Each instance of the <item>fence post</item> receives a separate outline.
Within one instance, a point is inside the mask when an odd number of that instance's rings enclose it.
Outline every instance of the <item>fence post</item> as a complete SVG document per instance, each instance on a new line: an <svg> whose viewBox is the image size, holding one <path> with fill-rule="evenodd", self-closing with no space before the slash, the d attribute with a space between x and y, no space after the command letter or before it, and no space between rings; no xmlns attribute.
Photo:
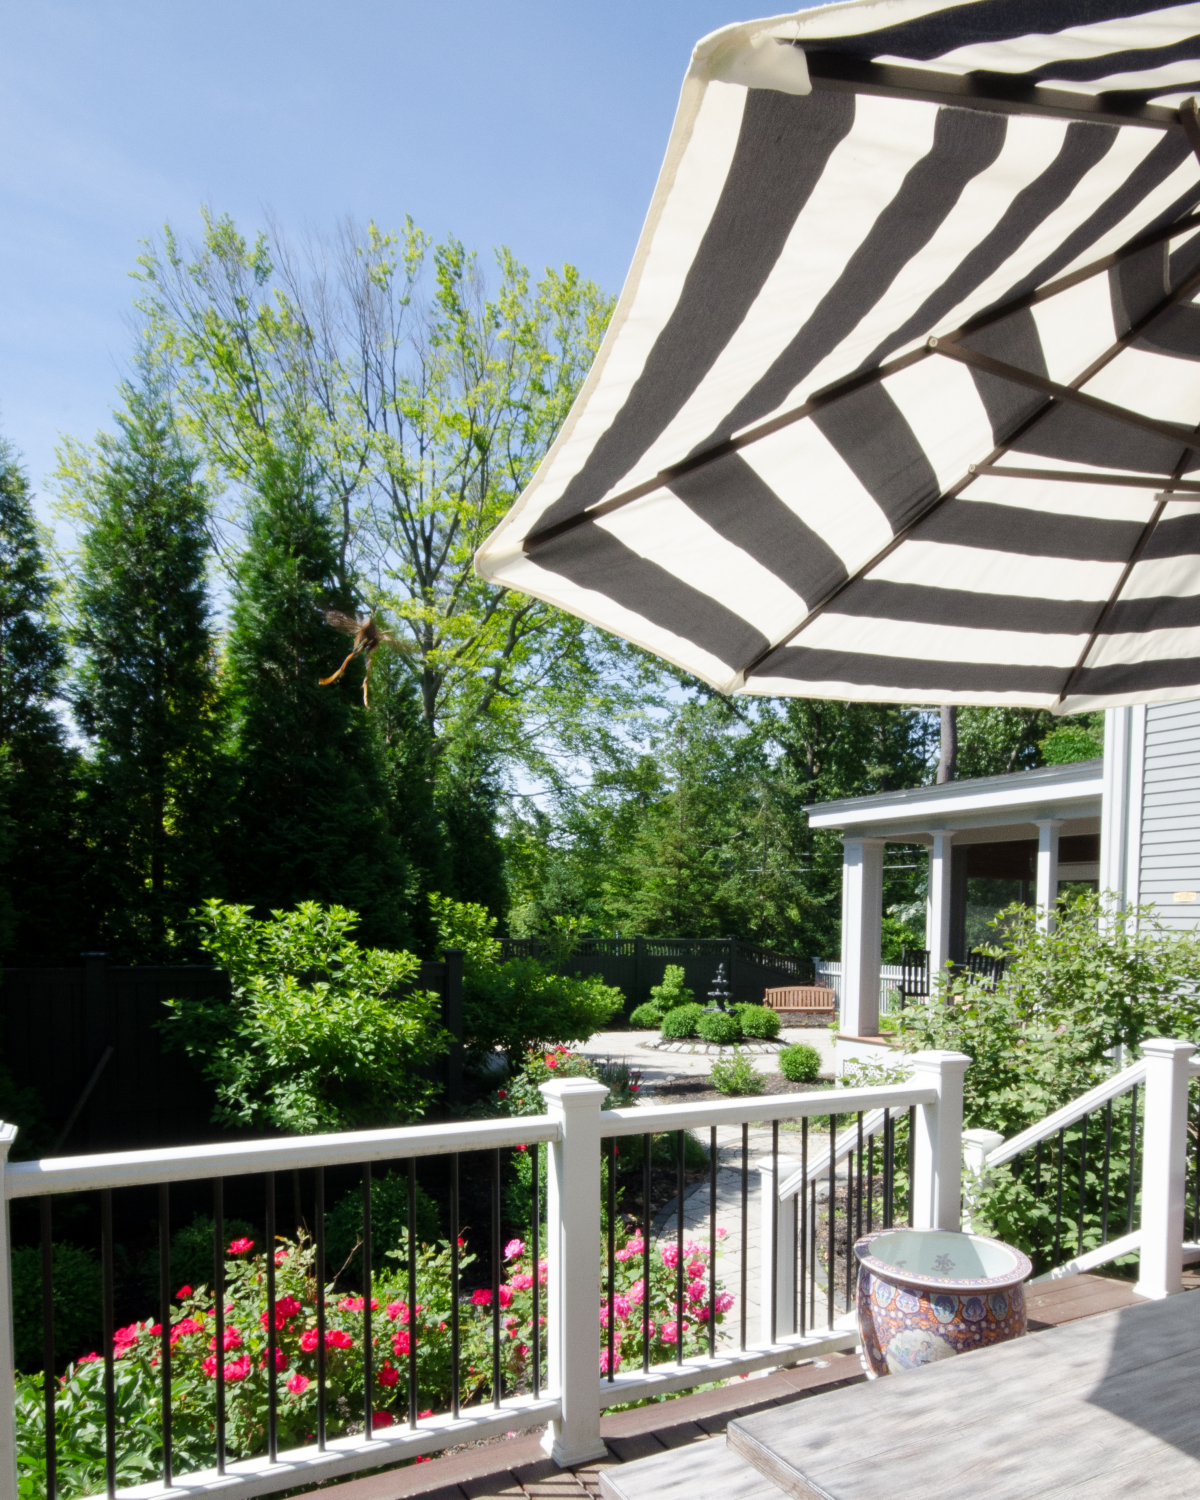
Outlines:
<svg viewBox="0 0 1200 1500"><path fill-rule="evenodd" d="M644 941L641 936L634 936L634 959L633 1006L635 1007L645 1002L647 996L642 992L643 980Z"/></svg>
<svg viewBox="0 0 1200 1500"><path fill-rule="evenodd" d="M600 1435L600 1347L601 1161L600 1108L608 1090L601 1083L583 1078L567 1078L539 1085L551 1117L559 1127L561 1137L550 1145L547 1179L547 1243L549 1263L547 1296L549 1379L561 1402L561 1418L550 1423L542 1445L561 1468L602 1458L607 1451Z"/></svg>
<svg viewBox="0 0 1200 1500"><path fill-rule="evenodd" d="M4 1178L9 1150L17 1135L17 1126L0 1122L0 1500L17 1500L17 1439L15 1421L15 1356L13 1336L11 1268L11 1253L8 1203L4 1191Z"/></svg>
<svg viewBox="0 0 1200 1500"><path fill-rule="evenodd" d="M779 1155L777 1178L771 1156L765 1156L756 1163L760 1176L761 1249L760 1294L761 1342L772 1345L782 1336L796 1332L794 1313L795 1289L795 1230L796 1196L778 1200L778 1184L800 1169L802 1163L797 1157ZM775 1293L772 1302L772 1285Z"/></svg>
<svg viewBox="0 0 1200 1500"><path fill-rule="evenodd" d="M917 1107L914 1149L913 1227L959 1231L961 1222L963 1078L971 1060L967 1055L944 1051L925 1051L912 1054L913 1082L937 1090L937 1101Z"/></svg>
<svg viewBox="0 0 1200 1500"><path fill-rule="evenodd" d="M987 1156L1003 1144L1005 1138L1002 1133L981 1128L962 1131L964 1180L962 1194L964 1214L962 1228L967 1232L973 1232L973 1217L980 1195L990 1177L987 1168Z"/></svg>
<svg viewBox="0 0 1200 1500"><path fill-rule="evenodd" d="M1140 1043L1146 1066L1142 1161L1141 1245L1139 1275L1135 1290L1142 1296L1160 1299L1182 1291L1182 1245L1184 1234L1187 1113L1189 1062L1196 1048L1188 1041L1157 1038Z"/></svg>

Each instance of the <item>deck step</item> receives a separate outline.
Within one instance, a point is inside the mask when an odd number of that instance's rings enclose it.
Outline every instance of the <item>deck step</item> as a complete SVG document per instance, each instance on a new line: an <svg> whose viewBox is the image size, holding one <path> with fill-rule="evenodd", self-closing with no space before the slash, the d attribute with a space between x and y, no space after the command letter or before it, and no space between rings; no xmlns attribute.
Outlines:
<svg viewBox="0 0 1200 1500"><path fill-rule="evenodd" d="M725 1437L719 1436L662 1452L634 1462L599 1470L599 1482L603 1500L782 1500L782 1492L757 1470L726 1447Z"/></svg>

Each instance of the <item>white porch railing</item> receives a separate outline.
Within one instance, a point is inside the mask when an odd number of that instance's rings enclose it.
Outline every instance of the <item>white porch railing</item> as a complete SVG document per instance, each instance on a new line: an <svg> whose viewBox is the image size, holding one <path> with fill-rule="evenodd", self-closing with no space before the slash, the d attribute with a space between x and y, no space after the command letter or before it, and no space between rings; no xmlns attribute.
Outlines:
<svg viewBox="0 0 1200 1500"><path fill-rule="evenodd" d="M879 1006L881 1015L892 1014L899 1010L900 990L903 979L903 970L900 965L880 964L880 995ZM814 969L817 982L829 984L833 989L840 1010L841 1001L841 961L814 960Z"/></svg>
<svg viewBox="0 0 1200 1500"><path fill-rule="evenodd" d="M956 1224L960 1187L961 1081L966 1058L934 1053L918 1055L919 1077L905 1084L678 1106L649 1106L601 1112L605 1088L586 1079L565 1079L543 1086L548 1112L537 1117L8 1163L15 1128L0 1126L0 1179L5 1200L99 1191L104 1195L133 1187L438 1156L542 1145L548 1147L545 1314L546 1388L519 1395L497 1395L487 1404L410 1420L409 1424L337 1437L276 1454L230 1460L207 1470L165 1475L161 1481L116 1489L110 1448L108 1493L139 1500L163 1500L181 1492L253 1496L318 1483L495 1434L548 1424L547 1450L564 1466L602 1455L598 1421L603 1407L800 1361L854 1344L854 1333L827 1326L815 1330L794 1317L795 1283L785 1281L784 1225L776 1192L762 1194L774 1232L755 1267L743 1241L740 1295L756 1293L764 1312L761 1329L737 1346L684 1357L677 1341L675 1358L600 1378L602 1337L598 1316L602 1286L611 1285L612 1260L605 1267L601 1237L601 1163L609 1140L707 1129L714 1144L719 1129L743 1141L741 1215L745 1224L749 1126L772 1125L776 1150L755 1164L755 1182L773 1183L788 1160L778 1153L778 1122L825 1121L832 1110L915 1120L913 1201L916 1224ZM0 1500L17 1500L17 1457L8 1214L0 1220ZM854 1226L848 1198L844 1218L846 1256ZM841 1210L831 1197L826 1216L831 1224Z"/></svg>

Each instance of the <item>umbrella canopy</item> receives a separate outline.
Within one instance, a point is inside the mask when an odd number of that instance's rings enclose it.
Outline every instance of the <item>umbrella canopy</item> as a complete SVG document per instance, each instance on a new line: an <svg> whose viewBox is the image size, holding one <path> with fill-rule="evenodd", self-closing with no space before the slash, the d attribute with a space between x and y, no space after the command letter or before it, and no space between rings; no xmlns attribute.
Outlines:
<svg viewBox="0 0 1200 1500"><path fill-rule="evenodd" d="M483 577L546 600L642 645L723 691L887 701L1041 706L1061 712L1200 695L1200 479L1200 217L1200 132L1192 93L1200 92L1200 4L1147 8L1144 0L983 0L951 6L920 0L865 0L723 29L696 47L637 254L599 355L567 422L529 487L476 557Z"/></svg>

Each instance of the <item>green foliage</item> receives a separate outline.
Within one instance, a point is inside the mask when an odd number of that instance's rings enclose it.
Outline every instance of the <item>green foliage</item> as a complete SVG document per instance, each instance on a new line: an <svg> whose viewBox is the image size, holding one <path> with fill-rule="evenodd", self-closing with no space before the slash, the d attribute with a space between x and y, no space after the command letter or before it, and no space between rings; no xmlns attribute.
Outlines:
<svg viewBox="0 0 1200 1500"><path fill-rule="evenodd" d="M821 1056L817 1049L808 1044L798 1043L783 1048L779 1055L778 1062L780 1071L784 1078L791 1082L804 1083L815 1081L819 1075L821 1064Z"/></svg>
<svg viewBox="0 0 1200 1500"><path fill-rule="evenodd" d="M343 905L359 912L367 940L395 946L407 940L407 869L389 824L389 792L378 731L361 702L361 683L346 677L329 688L318 685L344 658L349 643L326 623L321 612L327 605L351 613L355 602L319 495L314 455L300 442L264 452L255 468L247 549L237 565L228 652L228 679L235 730L239 792L230 827L229 883L236 895L261 913L307 899Z"/></svg>
<svg viewBox="0 0 1200 1500"><path fill-rule="evenodd" d="M408 1229L408 1171L395 1171L382 1174L373 1173L371 1183L371 1218L374 1267L379 1267L381 1253L406 1246ZM344 1194L326 1215L326 1263L328 1275L340 1277L347 1273L356 1285L361 1285L362 1268L360 1247L362 1231L363 1194L360 1186ZM440 1214L437 1203L418 1182L415 1186L415 1228L417 1244L424 1246L434 1246L442 1235Z"/></svg>
<svg viewBox="0 0 1200 1500"><path fill-rule="evenodd" d="M629 1023L632 1028L639 1029L657 1029L663 1018L663 1013L654 1002L646 1002L634 1009L630 1014Z"/></svg>
<svg viewBox="0 0 1200 1500"><path fill-rule="evenodd" d="M694 993L684 983L685 969L678 965L665 965L662 983L651 987L650 992L651 1003L655 1004L663 1014L679 1005L695 1003Z"/></svg>
<svg viewBox="0 0 1200 1500"><path fill-rule="evenodd" d="M95 1347L102 1337L101 1266L94 1252L58 1241L52 1246L52 1266L56 1360L73 1359ZM42 1264L41 1247L19 1246L11 1251L14 1353L17 1369L26 1373L43 1369Z"/></svg>
<svg viewBox="0 0 1200 1500"><path fill-rule="evenodd" d="M190 1223L177 1230L171 1237L170 1256L173 1290L183 1285L201 1286L213 1284L214 1271L215 1221L208 1215L196 1214ZM250 1223L241 1219L228 1217L223 1219L224 1237L221 1251L228 1242L241 1238L253 1238L255 1231ZM145 1282L150 1299L157 1299L158 1275L157 1247L147 1258Z"/></svg>
<svg viewBox="0 0 1200 1500"><path fill-rule="evenodd" d="M201 945L230 977L232 995L226 1000L172 1000L166 1036L191 1056L216 1086L216 1120L233 1125L265 1125L300 1134L394 1124L418 1117L434 1091L425 1069L445 1047L432 995L398 992L416 976L420 964L413 954L360 947L350 936L357 926L357 915L341 907L302 903L292 912L275 912L270 920L255 921L248 908L212 900L200 912Z"/></svg>
<svg viewBox="0 0 1200 1500"><path fill-rule="evenodd" d="M778 1037L781 1024L778 1013L766 1006L745 1004L739 1004L735 1008L743 1036L748 1038L772 1040Z"/></svg>
<svg viewBox="0 0 1200 1500"><path fill-rule="evenodd" d="M665 1015L661 1023L661 1034L663 1038L680 1039L694 1035L703 1012L703 1007L695 1003L675 1007Z"/></svg>
<svg viewBox="0 0 1200 1500"><path fill-rule="evenodd" d="M738 1018L734 1013L717 1011L711 1012L702 1010L695 1023L695 1033L702 1039L715 1045L727 1045L737 1042L743 1033Z"/></svg>
<svg viewBox="0 0 1200 1500"><path fill-rule="evenodd" d="M1054 729L1039 742L1044 764L1065 764L1103 756L1103 714L1091 715L1092 723L1068 723Z"/></svg>
<svg viewBox="0 0 1200 1500"><path fill-rule="evenodd" d="M500 943L495 937L496 919L482 906L435 894L429 897L443 948L461 948L464 953L464 1040L476 1052L504 1051L512 1068L532 1047L586 1040L621 1012L625 1000L620 990L606 985L597 977L568 977L552 973L531 958L500 959Z"/></svg>
<svg viewBox="0 0 1200 1500"><path fill-rule="evenodd" d="M723 1095L755 1095L763 1091L763 1078L750 1061L736 1047L731 1057L723 1057L713 1064L710 1075L714 1087Z"/></svg>
<svg viewBox="0 0 1200 1500"><path fill-rule="evenodd" d="M100 434L92 451L70 444L59 469L72 517L83 531L74 593L74 641L81 658L72 696L75 719L93 746L84 782L90 877L100 939L110 954L163 963L175 953L189 909L220 887L215 843L223 812L222 714L218 694L207 582L209 555L207 494L196 478L197 459L185 450L175 430L161 375L144 365L142 384L122 386L124 409L116 413L118 435Z"/></svg>
<svg viewBox="0 0 1200 1500"><path fill-rule="evenodd" d="M609 1060L598 1062L560 1045L546 1051L532 1050L526 1054L521 1065L493 1095L489 1105L490 1112L512 1116L546 1114L546 1106L540 1085L562 1078L589 1078L604 1084L609 1091L602 1103L604 1110L627 1107L635 1103L640 1085L640 1075L625 1064Z"/></svg>
<svg viewBox="0 0 1200 1500"><path fill-rule="evenodd" d="M1135 910L1127 922L1108 919L1098 896L1092 894L1060 900L1052 933L1039 931L1035 912L1019 905L1006 909L996 920L997 943L987 951L1008 958L1006 973L994 992L963 974L944 982L940 1002L907 1010L904 1049L939 1048L964 1052L973 1059L965 1079L965 1124L1014 1134L1080 1094L1111 1071L1109 1052L1118 1043L1131 1050L1145 1037L1159 1035L1200 1039L1200 936L1166 931L1150 905Z"/></svg>
<svg viewBox="0 0 1200 1500"><path fill-rule="evenodd" d="M66 654L57 614L59 599L45 560L47 543L34 517L30 484L11 446L0 438L0 953L8 963L62 963L62 955L84 947L87 938L81 889L83 865L75 813L75 753L69 750L53 704L61 691Z"/></svg>

